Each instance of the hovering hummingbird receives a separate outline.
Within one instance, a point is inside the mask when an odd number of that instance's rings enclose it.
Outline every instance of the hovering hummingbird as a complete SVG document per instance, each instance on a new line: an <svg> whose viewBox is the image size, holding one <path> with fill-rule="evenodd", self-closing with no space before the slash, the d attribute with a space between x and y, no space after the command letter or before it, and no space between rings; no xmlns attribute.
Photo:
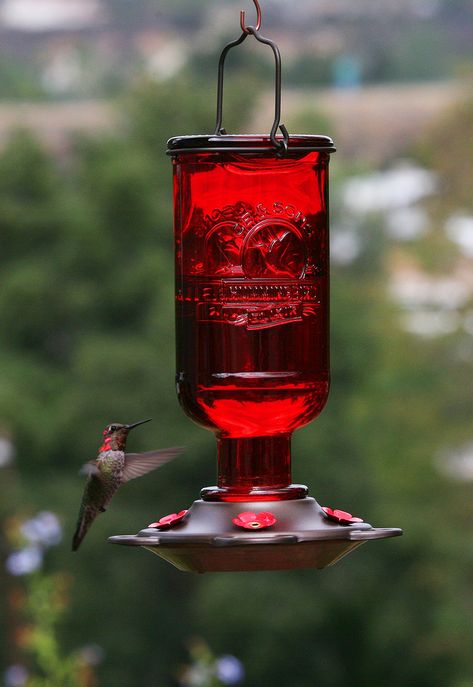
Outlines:
<svg viewBox="0 0 473 687"><path fill-rule="evenodd" d="M88 476L82 500L76 529L73 539L72 550L76 551L97 515L105 511L113 496L120 486L130 480L144 475L171 460L182 452L182 448L172 448L141 453L125 453L126 441L130 430L151 420L151 418L131 424L111 423L103 431L104 439L96 459L86 463L81 471Z"/></svg>

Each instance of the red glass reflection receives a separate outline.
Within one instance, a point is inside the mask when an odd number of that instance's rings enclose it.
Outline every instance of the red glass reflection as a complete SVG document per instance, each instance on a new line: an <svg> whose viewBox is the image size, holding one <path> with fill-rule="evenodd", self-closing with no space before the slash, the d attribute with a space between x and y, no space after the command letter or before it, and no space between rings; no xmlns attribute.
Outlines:
<svg viewBox="0 0 473 687"><path fill-rule="evenodd" d="M329 384L328 314L328 228L326 198L328 153L295 151L280 159L272 153L252 155L248 154L186 151L174 156L176 222L177 384L179 399L186 413L195 421L217 433L219 456L218 487L204 490L204 499L236 500L293 498L306 494L306 489L291 484L290 433L317 417L327 400Z"/></svg>

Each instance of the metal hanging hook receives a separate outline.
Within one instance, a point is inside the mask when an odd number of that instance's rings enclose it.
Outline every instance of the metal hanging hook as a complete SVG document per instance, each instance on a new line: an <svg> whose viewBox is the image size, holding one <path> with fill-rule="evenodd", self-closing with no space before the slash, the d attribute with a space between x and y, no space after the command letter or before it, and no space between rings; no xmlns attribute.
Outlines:
<svg viewBox="0 0 473 687"><path fill-rule="evenodd" d="M245 19L245 11L240 11L240 21L243 32L239 38L231 42L225 46L220 56L218 71L217 99L216 122L214 136L222 136L227 135L226 129L222 127L223 107L224 71L226 56L231 49L241 44L251 35L259 42L264 44L270 46L273 52L275 63L275 110L273 124L270 132L269 137L276 150L277 156L283 156L288 152L289 140L289 134L284 124L280 124L281 112L281 58L279 49L276 43L262 36L259 32L262 16L261 9L258 0L253 0L257 13L257 22L256 26L246 26ZM277 137L278 128L283 137Z"/></svg>
<svg viewBox="0 0 473 687"><path fill-rule="evenodd" d="M260 6L258 0L253 0L256 9L257 15L257 22L255 27L246 27L246 13L244 10L240 11L240 24L243 32L247 34L251 32L248 29L253 28L257 31L259 31L261 27L262 17L261 7Z"/></svg>

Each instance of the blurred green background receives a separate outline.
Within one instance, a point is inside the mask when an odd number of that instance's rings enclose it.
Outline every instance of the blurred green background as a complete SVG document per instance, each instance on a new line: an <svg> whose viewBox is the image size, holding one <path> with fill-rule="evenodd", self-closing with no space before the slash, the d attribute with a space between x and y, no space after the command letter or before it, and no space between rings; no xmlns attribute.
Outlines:
<svg viewBox="0 0 473 687"><path fill-rule="evenodd" d="M193 687L228 684L315 687L473 687L473 429L473 167L473 3L469 0L404 0L396 3L263 0L263 32L280 42L284 67L283 120L291 132L331 134L340 148L332 160L332 392L321 418L294 436L294 481L306 483L320 503L349 510L375 525L404 527L403 539L370 544L329 570L195 575L180 572L144 550L107 546L108 535L134 532L161 516L188 506L215 477L215 438L183 416L174 393L174 368L171 165L164 149L171 135L211 132L213 127L216 66L221 46L239 33L238 9L253 17L253 3L218 0L3 0L0 4L0 587L0 679L6 687ZM110 421L132 422L148 416L155 418L129 438L132 451L186 444L185 456L119 492L107 514L97 519L78 555L69 549L83 487L78 467L95 456L103 427ZM229 63L225 124L230 132L267 131L271 121L272 55L248 40Z"/></svg>

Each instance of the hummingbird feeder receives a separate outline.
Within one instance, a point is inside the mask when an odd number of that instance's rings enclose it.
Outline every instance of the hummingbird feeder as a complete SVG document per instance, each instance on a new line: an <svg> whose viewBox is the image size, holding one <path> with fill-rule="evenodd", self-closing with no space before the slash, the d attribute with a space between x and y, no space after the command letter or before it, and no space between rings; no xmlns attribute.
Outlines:
<svg viewBox="0 0 473 687"><path fill-rule="evenodd" d="M329 292L328 169L330 154L336 150L330 137L318 135L292 135L281 122L281 61L278 46L260 34L261 11L257 0L253 0L258 13L256 26L246 26L244 11L241 15L242 36L225 46L219 61L216 127L212 135L174 137L167 142L174 173L176 271L177 383L179 401L192 420L216 433L218 452L218 485L205 488L189 510L163 517L137 534L111 537L113 543L143 546L185 571L277 570L305 567L324 568L367 541L400 535L398 528L375 528L346 512L320 506L304 486L291 483L291 434L318 416L326 402L329 390L328 296ZM275 61L275 116L269 135L229 135L222 126L224 74L225 59L229 51L251 36L272 49Z"/></svg>

